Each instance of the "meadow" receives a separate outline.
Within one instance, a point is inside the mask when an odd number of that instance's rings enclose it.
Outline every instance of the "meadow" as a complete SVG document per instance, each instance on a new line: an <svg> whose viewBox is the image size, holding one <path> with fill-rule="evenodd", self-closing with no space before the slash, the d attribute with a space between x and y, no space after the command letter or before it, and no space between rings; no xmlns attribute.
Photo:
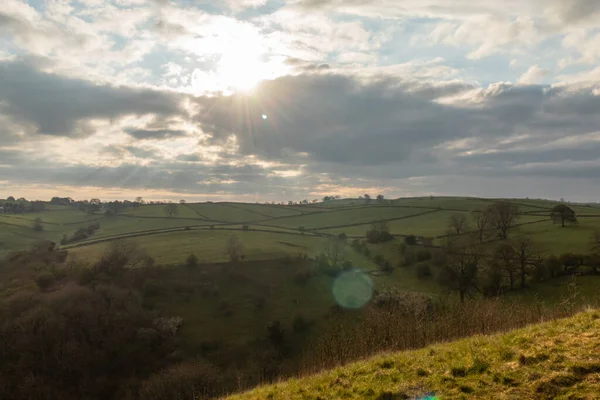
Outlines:
<svg viewBox="0 0 600 400"><path fill-rule="evenodd" d="M227 255L222 250L229 235L234 232L239 233L251 259L277 258L287 254L295 255L301 252L313 257L326 246L327 237L344 234L351 238L362 238L374 221L387 221L391 235L397 236L396 242L400 243L405 235L413 235L440 238L447 234L449 217L458 213L470 218L469 211L486 208L493 200L455 197L423 197L392 200L380 205L373 200L369 205L363 200L335 200L325 203L286 206L265 204L225 203L180 204L176 214L170 217L165 213L163 205L143 205L109 217L99 212L91 214L66 206L49 205L47 211L18 214L0 214L0 256L14 250L26 248L35 241L44 238L58 242L63 235L70 235L80 228L97 221L101 228L86 240L70 245L78 257L95 257L112 240L131 238L162 263L169 264L181 263L192 252L205 262L223 261ZM561 228L550 220L549 211L557 202L525 199L508 200L519 207L521 215L512 231L531 235L548 254L559 254L566 251L585 252L589 246L589 237L596 229L600 229L600 208L572 204L580 223ZM41 219L44 232L34 232L31 228L36 217Z"/></svg>

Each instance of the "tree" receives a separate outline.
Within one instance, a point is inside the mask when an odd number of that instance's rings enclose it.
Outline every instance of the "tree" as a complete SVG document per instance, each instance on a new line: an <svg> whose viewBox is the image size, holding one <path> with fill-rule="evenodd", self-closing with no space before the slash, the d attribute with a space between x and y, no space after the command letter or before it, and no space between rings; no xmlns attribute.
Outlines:
<svg viewBox="0 0 600 400"><path fill-rule="evenodd" d="M490 226L490 214L488 210L474 210L471 214L475 225L477 229L477 237L482 244L484 239L486 229Z"/></svg>
<svg viewBox="0 0 600 400"><path fill-rule="evenodd" d="M577 223L576 215L574 210L564 204L559 204L552 208L550 213L550 217L554 223L560 222L562 227L565 227L565 222L572 223Z"/></svg>
<svg viewBox="0 0 600 400"><path fill-rule="evenodd" d="M510 289L514 289L515 282L518 275L519 269L518 263L517 263L515 251L511 245L507 244L502 244L496 248L494 252L491 264L494 269L502 272L508 279Z"/></svg>
<svg viewBox="0 0 600 400"><path fill-rule="evenodd" d="M243 251L243 246L238 236L233 233L229 238L227 243L226 250L231 262L236 262L242 257Z"/></svg>
<svg viewBox="0 0 600 400"><path fill-rule="evenodd" d="M591 250L594 252L600 252L600 230L597 230L592 233L590 243Z"/></svg>
<svg viewBox="0 0 600 400"><path fill-rule="evenodd" d="M456 213L452 215L451 214L449 221L449 228L453 231L458 235L459 235L464 232L467 228L468 223L466 215L462 213Z"/></svg>
<svg viewBox="0 0 600 400"><path fill-rule="evenodd" d="M182 199L179 201L179 204L186 204L186 200Z"/></svg>
<svg viewBox="0 0 600 400"><path fill-rule="evenodd" d="M371 198L369 194L364 194L364 198L367 204L369 204L371 202Z"/></svg>
<svg viewBox="0 0 600 400"><path fill-rule="evenodd" d="M330 265L336 269L340 263L345 259L345 242L337 238L331 238L325 251L325 255L326 255Z"/></svg>
<svg viewBox="0 0 600 400"><path fill-rule="evenodd" d="M15 202L15 198L13 196L9 196L7 199L7 201L14 202Z"/></svg>
<svg viewBox="0 0 600 400"><path fill-rule="evenodd" d="M520 276L520 282L521 288L525 288L527 276L529 276L543 261L543 253L539 250L537 248L530 236L523 236L514 241L513 248Z"/></svg>
<svg viewBox="0 0 600 400"><path fill-rule="evenodd" d="M503 240L508 237L508 230L513 226L519 215L519 211L518 206L507 202L496 202L489 206L487 210L490 216L490 223L498 232L498 237Z"/></svg>
<svg viewBox="0 0 600 400"><path fill-rule="evenodd" d="M179 211L179 207L177 204L173 203L167 203L164 208L165 214L166 214L171 218L175 215L177 215Z"/></svg>
<svg viewBox="0 0 600 400"><path fill-rule="evenodd" d="M40 217L36 217L33 224L33 229L36 231L42 231L44 230L42 222L42 220Z"/></svg>
<svg viewBox="0 0 600 400"><path fill-rule="evenodd" d="M438 282L449 290L458 292L461 302L464 302L465 297L470 293L477 289L477 281L482 255L480 250L477 246L469 245L457 251L453 251L456 249L447 248L444 259L440 267L438 275Z"/></svg>
<svg viewBox="0 0 600 400"><path fill-rule="evenodd" d="M383 221L376 222L372 222L371 229L366 232L366 238L369 243L381 243L386 241L393 240L393 236L390 234L389 229L387 222Z"/></svg>
<svg viewBox="0 0 600 400"><path fill-rule="evenodd" d="M139 204L143 204L145 203L144 199L140 196L136 197L134 202Z"/></svg>
<svg viewBox="0 0 600 400"><path fill-rule="evenodd" d="M384 203L384 196L380 194L380 196L379 194L376 198L377 202L381 204Z"/></svg>
<svg viewBox="0 0 600 400"><path fill-rule="evenodd" d="M288 200L288 206L290 206L294 204L294 202L290 200L289 202Z"/></svg>

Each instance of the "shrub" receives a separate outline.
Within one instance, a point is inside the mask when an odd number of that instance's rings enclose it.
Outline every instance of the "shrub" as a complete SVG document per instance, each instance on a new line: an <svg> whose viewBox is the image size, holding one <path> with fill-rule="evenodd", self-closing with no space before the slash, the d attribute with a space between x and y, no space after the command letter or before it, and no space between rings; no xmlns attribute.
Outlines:
<svg viewBox="0 0 600 400"><path fill-rule="evenodd" d="M33 225L33 229L36 231L42 231L44 230L41 218L37 217L38 218L35 218Z"/></svg>
<svg viewBox="0 0 600 400"><path fill-rule="evenodd" d="M300 268L295 272L294 277L294 282L299 285L304 285L308 282L312 275L311 269L307 268Z"/></svg>
<svg viewBox="0 0 600 400"><path fill-rule="evenodd" d="M421 249L416 252L416 261L419 262L426 261L432 258L432 255L430 251L425 249Z"/></svg>
<svg viewBox="0 0 600 400"><path fill-rule="evenodd" d="M380 266L380 270L383 272L387 273L391 273L393 270L394 269L392 263L386 260L384 260L382 264Z"/></svg>
<svg viewBox="0 0 600 400"><path fill-rule="evenodd" d="M181 400L196 398L204 398L204 396L212 396L217 394L218 387L220 380L220 374L218 369L205 361L200 362L180 364L168 367L153 375L143 382L140 388L139 395L139 400L153 400L158 399Z"/></svg>
<svg viewBox="0 0 600 400"><path fill-rule="evenodd" d="M245 230L249 230L249 225L246 225L246 224L242 226L242 229Z"/></svg>
<svg viewBox="0 0 600 400"><path fill-rule="evenodd" d="M341 240L345 240L347 239L347 235L344 233L340 233L338 236L339 239Z"/></svg>
<svg viewBox="0 0 600 400"><path fill-rule="evenodd" d="M54 275L51 272L47 271L41 271L36 277L35 282L38 287L39 288L43 291L45 291L54 283L55 279Z"/></svg>
<svg viewBox="0 0 600 400"><path fill-rule="evenodd" d="M430 264L418 264L416 268L416 274L419 279L423 279L432 276L431 269L429 265Z"/></svg>
<svg viewBox="0 0 600 400"><path fill-rule="evenodd" d="M197 267L198 263L198 257L194 254L192 253L187 257L186 262L186 267L191 268L193 268Z"/></svg>
<svg viewBox="0 0 600 400"><path fill-rule="evenodd" d="M156 296L161 294L162 292L163 287L162 282L156 279L150 279L152 280L147 280L143 285L141 289L142 294L147 297L151 297Z"/></svg>
<svg viewBox="0 0 600 400"><path fill-rule="evenodd" d="M312 323L303 316L304 315L298 314L294 319L292 324L293 332L296 333L300 333L304 332L310 328L311 324Z"/></svg>
<svg viewBox="0 0 600 400"><path fill-rule="evenodd" d="M410 245L416 245L417 239L416 241L416 236L412 235L409 235L404 238L404 240L405 244Z"/></svg>
<svg viewBox="0 0 600 400"><path fill-rule="evenodd" d="M276 347L282 345L285 337L284 329L280 321L276 320L277 321L270 322L267 326L267 335L272 344Z"/></svg>
<svg viewBox="0 0 600 400"><path fill-rule="evenodd" d="M342 262L341 266L343 271L349 271L353 269L354 268L352 262L348 260L347 260L343 262Z"/></svg>

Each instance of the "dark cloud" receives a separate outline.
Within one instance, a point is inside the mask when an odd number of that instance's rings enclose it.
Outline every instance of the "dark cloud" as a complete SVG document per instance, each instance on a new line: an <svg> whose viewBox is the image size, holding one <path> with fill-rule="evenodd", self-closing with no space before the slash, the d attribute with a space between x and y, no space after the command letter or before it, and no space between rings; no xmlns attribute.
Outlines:
<svg viewBox="0 0 600 400"><path fill-rule="evenodd" d="M457 83L444 85L404 80L397 78L374 79L366 82L352 77L334 74L319 74L282 78L262 84L254 97L234 96L223 98L198 98L203 110L197 117L203 124L203 129L212 134L215 142L222 141L234 132L242 154L252 154L268 159L285 161L293 153L308 153L313 161L338 163L346 165L380 165L407 161L410 155L439 145L448 141L475 137L500 139L525 131L551 134L563 131L566 124L574 135L594 131L600 124L600 101L584 90L572 92L565 89L552 89L542 86L493 85L473 93L473 86ZM458 101L454 104L444 104L437 101L439 97L456 95L466 93L467 101Z"/></svg>
<svg viewBox="0 0 600 400"><path fill-rule="evenodd" d="M169 138L186 136L188 134L184 131L180 130L158 129L150 130L152 129L128 129L124 132L135 138L140 140L153 139L164 139Z"/></svg>
<svg viewBox="0 0 600 400"><path fill-rule="evenodd" d="M181 114L179 106L181 96L159 91L126 87L115 87L107 85L96 85L90 82L41 72L29 64L19 61L12 62L0 62L0 111L15 120L34 125L37 129L38 133L57 136L78 136L94 133L89 129L81 129L87 120L96 118L107 119L114 119L127 115L146 115L171 116Z"/></svg>

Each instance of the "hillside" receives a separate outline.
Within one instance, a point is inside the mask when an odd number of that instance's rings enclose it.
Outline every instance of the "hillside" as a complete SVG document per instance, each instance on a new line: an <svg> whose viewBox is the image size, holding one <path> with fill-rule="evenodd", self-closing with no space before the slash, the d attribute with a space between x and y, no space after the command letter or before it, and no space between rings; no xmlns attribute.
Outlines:
<svg viewBox="0 0 600 400"><path fill-rule="evenodd" d="M374 221L385 221L397 244L407 235L428 236L436 241L446 235L450 216L459 214L470 220L470 211L487 207L495 200L463 197L428 197L387 200L383 205L373 202L366 204L359 200L338 200L325 203L286 206L266 204L224 203L202 203L179 205L177 215L167 216L162 205L146 205L127 209L116 215L107 216L103 212L87 213L72 207L47 204L44 211L18 214L0 214L0 257L14 250L22 250L41 239L49 239L58 243L64 235L69 236L93 223L98 223L101 227L88 238L62 247L72 249L70 253L85 258L93 258L104 251L106 244L119 239L133 239L162 265L181 264L192 250L204 262L219 262L227 259L222 249L228 237L235 232L243 233L242 240L246 246L248 259L268 259L304 253L312 257L322 251L329 236L344 234L351 238L362 238ZM600 209L591 206L571 205L577 214L578 224L561 229L549 220L549 211L557 202L523 199L506 199L511 203L518 206L520 215L510 232L528 234L548 253L557 254L569 251L588 252L590 234L600 228ZM31 228L38 217L41 221L42 232ZM475 229L471 221L467 231Z"/></svg>
<svg viewBox="0 0 600 400"><path fill-rule="evenodd" d="M385 354L363 361L301 379L294 379L226 398L229 400L276 399L377 399L381 400L402 399L450 399L471 398L506 399L597 399L600 392L600 311L590 310L569 318L532 326L503 334L488 336L477 336L455 342L431 346L420 350Z"/></svg>

